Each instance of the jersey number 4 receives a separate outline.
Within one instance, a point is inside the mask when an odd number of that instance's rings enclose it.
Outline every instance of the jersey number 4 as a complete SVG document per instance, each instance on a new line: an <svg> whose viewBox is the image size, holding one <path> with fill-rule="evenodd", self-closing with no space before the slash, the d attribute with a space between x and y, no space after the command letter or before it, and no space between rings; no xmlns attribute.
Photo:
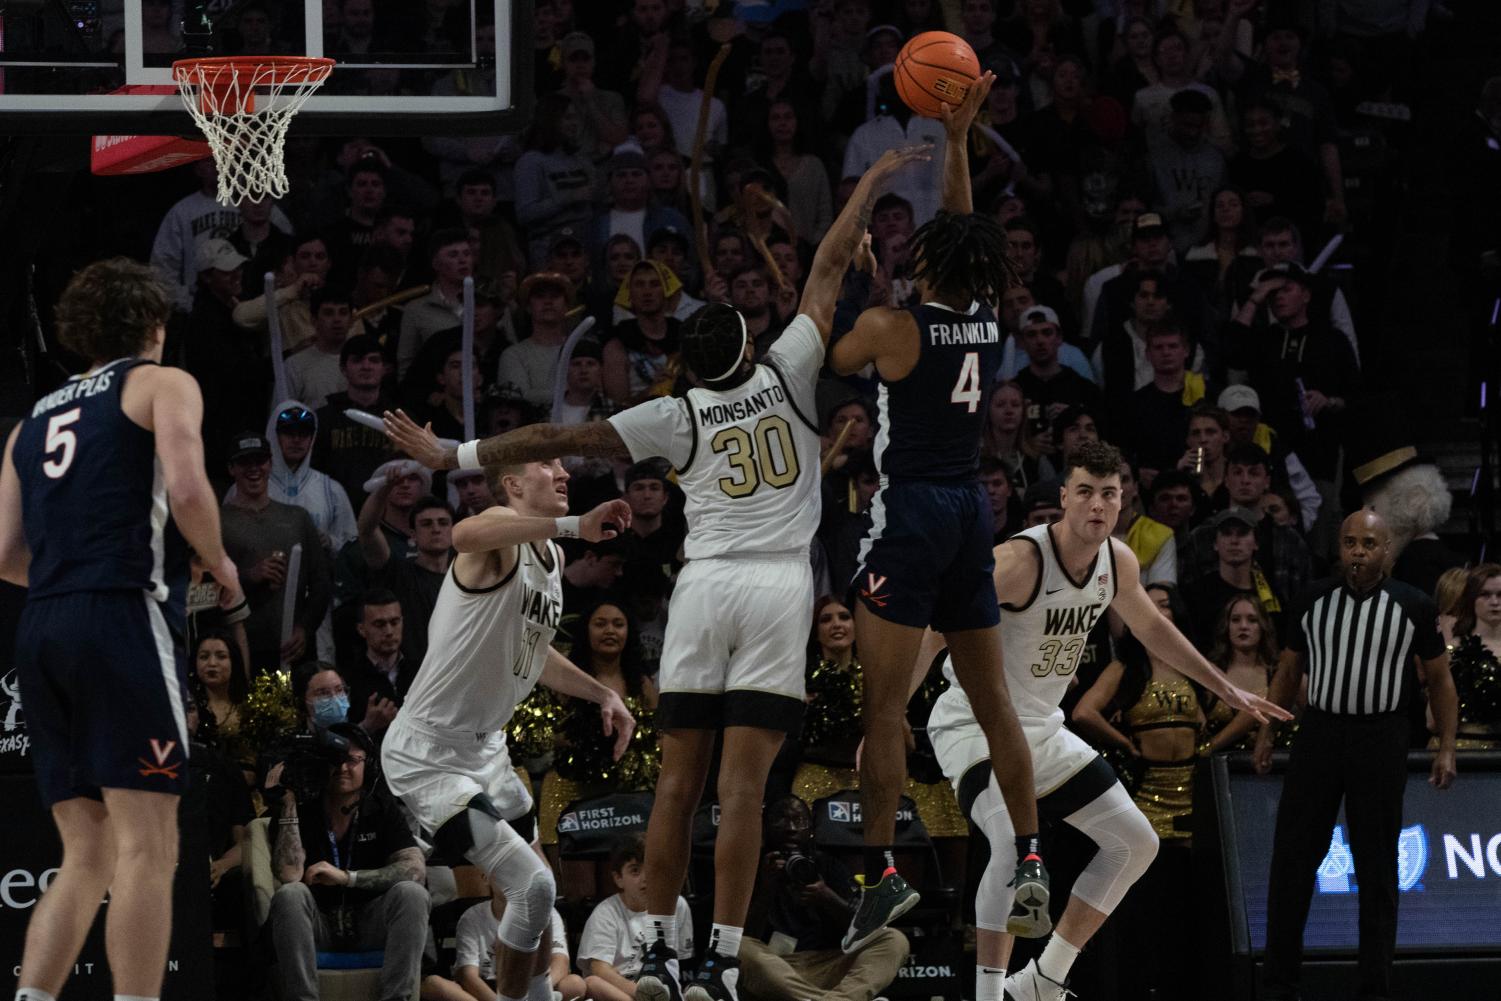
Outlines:
<svg viewBox="0 0 1501 1001"><path fill-rule="evenodd" d="M967 352L964 357L960 373L952 391L950 401L953 403L966 406L968 413L972 414L977 411L982 398L979 357L977 352Z"/></svg>
<svg viewBox="0 0 1501 1001"><path fill-rule="evenodd" d="M763 482L773 489L781 489L792 484L800 472L791 426L785 418L774 414L762 418L751 433L740 427L728 427L719 431L710 442L712 452L726 455L733 475L720 478L718 482L723 493L732 498L745 497L755 492Z"/></svg>
<svg viewBox="0 0 1501 1001"><path fill-rule="evenodd" d="M41 467L49 478L58 479L65 475L76 457L77 443L77 434L68 427L81 418L81 408L76 408L52 417L48 422L45 440L45 453L48 457Z"/></svg>
<svg viewBox="0 0 1501 1001"><path fill-rule="evenodd" d="M1082 638L1076 638L1065 641L1055 638L1043 641L1040 646L1041 662L1031 665L1031 672L1035 677L1043 678L1055 673L1061 676L1071 675L1076 669L1086 641Z"/></svg>

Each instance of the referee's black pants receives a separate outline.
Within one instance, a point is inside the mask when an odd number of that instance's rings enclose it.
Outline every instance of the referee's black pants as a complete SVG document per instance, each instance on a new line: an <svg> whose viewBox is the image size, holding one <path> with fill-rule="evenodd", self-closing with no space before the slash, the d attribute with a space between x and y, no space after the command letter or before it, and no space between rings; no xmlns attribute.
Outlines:
<svg viewBox="0 0 1501 1001"><path fill-rule="evenodd" d="M1309 708L1303 716L1293 743L1278 809L1269 882L1265 976L1268 999L1296 999L1303 937L1318 867L1328 851L1340 804L1344 799L1348 844L1355 868L1359 895L1359 997L1364 1001L1389 998L1396 941L1398 898L1398 844L1407 774L1409 723L1404 714L1340 715Z"/></svg>

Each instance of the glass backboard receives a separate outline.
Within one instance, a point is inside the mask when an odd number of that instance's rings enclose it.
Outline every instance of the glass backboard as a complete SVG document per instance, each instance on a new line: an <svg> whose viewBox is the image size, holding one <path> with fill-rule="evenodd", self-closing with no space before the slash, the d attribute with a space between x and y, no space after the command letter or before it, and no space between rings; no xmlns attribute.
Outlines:
<svg viewBox="0 0 1501 1001"><path fill-rule="evenodd" d="M529 106L531 86L531 0L61 0L8 0L0 6L0 129L8 133L195 134L170 76L172 61L196 56L299 55L331 57L337 63L328 82L310 99L293 124L294 134L493 134Z"/></svg>

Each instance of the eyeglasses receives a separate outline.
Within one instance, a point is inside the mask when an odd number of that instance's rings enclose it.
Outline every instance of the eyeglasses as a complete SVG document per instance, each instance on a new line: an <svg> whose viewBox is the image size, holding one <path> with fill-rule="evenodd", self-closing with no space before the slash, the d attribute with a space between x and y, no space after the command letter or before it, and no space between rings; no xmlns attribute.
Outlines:
<svg viewBox="0 0 1501 1001"><path fill-rule="evenodd" d="M367 762L367 757L362 754L351 754L344 759L343 764L347 766L362 766Z"/></svg>
<svg viewBox="0 0 1501 1001"><path fill-rule="evenodd" d="M339 695L348 693L346 687L342 685L337 685L329 688L309 689L307 692L308 697L314 699Z"/></svg>

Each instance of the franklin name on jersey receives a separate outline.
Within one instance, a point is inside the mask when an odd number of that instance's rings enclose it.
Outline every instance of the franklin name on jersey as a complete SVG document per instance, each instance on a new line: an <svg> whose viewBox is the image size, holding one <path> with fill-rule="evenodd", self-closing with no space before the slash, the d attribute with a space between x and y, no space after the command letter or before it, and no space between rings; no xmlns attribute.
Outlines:
<svg viewBox="0 0 1501 1001"><path fill-rule="evenodd" d="M929 342L934 345L957 345L996 344L1000 343L999 324L993 320L979 320L981 321L946 323L928 323Z"/></svg>

